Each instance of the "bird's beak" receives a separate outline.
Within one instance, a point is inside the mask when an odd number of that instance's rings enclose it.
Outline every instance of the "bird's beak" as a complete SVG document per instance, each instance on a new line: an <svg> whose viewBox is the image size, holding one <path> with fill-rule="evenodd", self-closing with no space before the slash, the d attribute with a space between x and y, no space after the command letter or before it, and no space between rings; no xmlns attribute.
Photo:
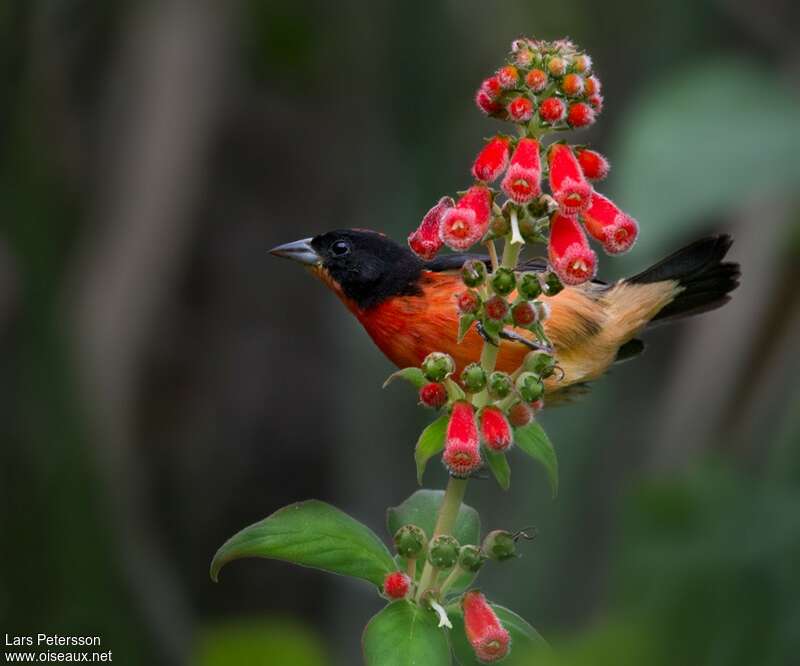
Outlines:
<svg viewBox="0 0 800 666"><path fill-rule="evenodd" d="M275 256L282 257L296 261L307 266L315 266L321 263L321 258L312 247L311 242L311 238L304 239L284 244L271 249L270 253Z"/></svg>

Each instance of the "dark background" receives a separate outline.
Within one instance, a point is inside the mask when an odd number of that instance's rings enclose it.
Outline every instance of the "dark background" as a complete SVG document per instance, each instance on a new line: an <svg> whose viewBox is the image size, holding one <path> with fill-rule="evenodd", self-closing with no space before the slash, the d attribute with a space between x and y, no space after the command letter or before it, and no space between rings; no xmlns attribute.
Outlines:
<svg viewBox="0 0 800 666"><path fill-rule="evenodd" d="M391 367L332 295L296 267L266 254L271 246L337 227L371 227L402 240L436 198L468 185L468 166L482 139L499 127L473 108L473 90L501 61L513 36L572 37L591 54L604 84L605 112L584 138L609 156L614 170L604 189L641 222L642 238L635 251L621 259L602 258L601 275L612 278L636 270L704 233L728 231L737 237L732 255L743 265L743 283L726 309L648 334L645 357L615 370L576 405L546 412L542 419L560 452L562 494L551 502L541 469L514 458L514 483L507 494L490 482L472 484L466 500L480 509L486 527L538 527L540 536L517 562L485 571L480 585L492 598L524 614L573 664L790 665L800 653L800 390L798 264L800 256L797 7L789 0L482 2L267 2L44 0L0 3L0 633L99 634L121 664L352 664L358 662L360 628L381 604L368 586L275 562L237 561L212 585L206 572L213 552L233 532L290 502L312 496L335 503L382 533L383 510L414 491L413 443L428 418L405 387L379 388ZM445 472L431 464L426 484L442 488Z"/></svg>

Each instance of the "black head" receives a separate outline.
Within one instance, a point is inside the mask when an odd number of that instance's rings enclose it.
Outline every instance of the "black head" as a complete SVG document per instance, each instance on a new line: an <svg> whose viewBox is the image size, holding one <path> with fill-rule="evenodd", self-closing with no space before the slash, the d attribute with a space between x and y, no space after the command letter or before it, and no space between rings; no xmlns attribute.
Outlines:
<svg viewBox="0 0 800 666"><path fill-rule="evenodd" d="M271 250L272 254L289 258L313 267L340 289L343 295L361 309L368 309L393 296L419 294L417 283L422 271L423 264L411 251L378 232L363 230L335 230L311 238L280 246Z"/></svg>

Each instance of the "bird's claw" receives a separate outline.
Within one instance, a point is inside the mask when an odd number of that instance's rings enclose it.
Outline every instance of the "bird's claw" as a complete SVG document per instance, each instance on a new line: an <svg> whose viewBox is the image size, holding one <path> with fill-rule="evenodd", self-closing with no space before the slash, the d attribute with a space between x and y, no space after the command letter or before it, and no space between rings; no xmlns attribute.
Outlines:
<svg viewBox="0 0 800 666"><path fill-rule="evenodd" d="M521 335L503 328L499 333L499 337L511 341L517 342L526 346L535 351L544 351L552 355L553 351L551 346L535 341L529 339Z"/></svg>

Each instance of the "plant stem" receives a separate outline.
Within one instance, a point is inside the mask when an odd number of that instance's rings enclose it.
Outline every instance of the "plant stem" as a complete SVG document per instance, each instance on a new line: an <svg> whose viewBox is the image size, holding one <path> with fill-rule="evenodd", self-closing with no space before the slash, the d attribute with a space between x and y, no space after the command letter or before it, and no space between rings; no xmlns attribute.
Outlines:
<svg viewBox="0 0 800 666"><path fill-rule="evenodd" d="M489 255L491 261L492 271L495 271L499 265L499 261L497 253L495 244L493 240L489 240L486 244Z"/></svg>

